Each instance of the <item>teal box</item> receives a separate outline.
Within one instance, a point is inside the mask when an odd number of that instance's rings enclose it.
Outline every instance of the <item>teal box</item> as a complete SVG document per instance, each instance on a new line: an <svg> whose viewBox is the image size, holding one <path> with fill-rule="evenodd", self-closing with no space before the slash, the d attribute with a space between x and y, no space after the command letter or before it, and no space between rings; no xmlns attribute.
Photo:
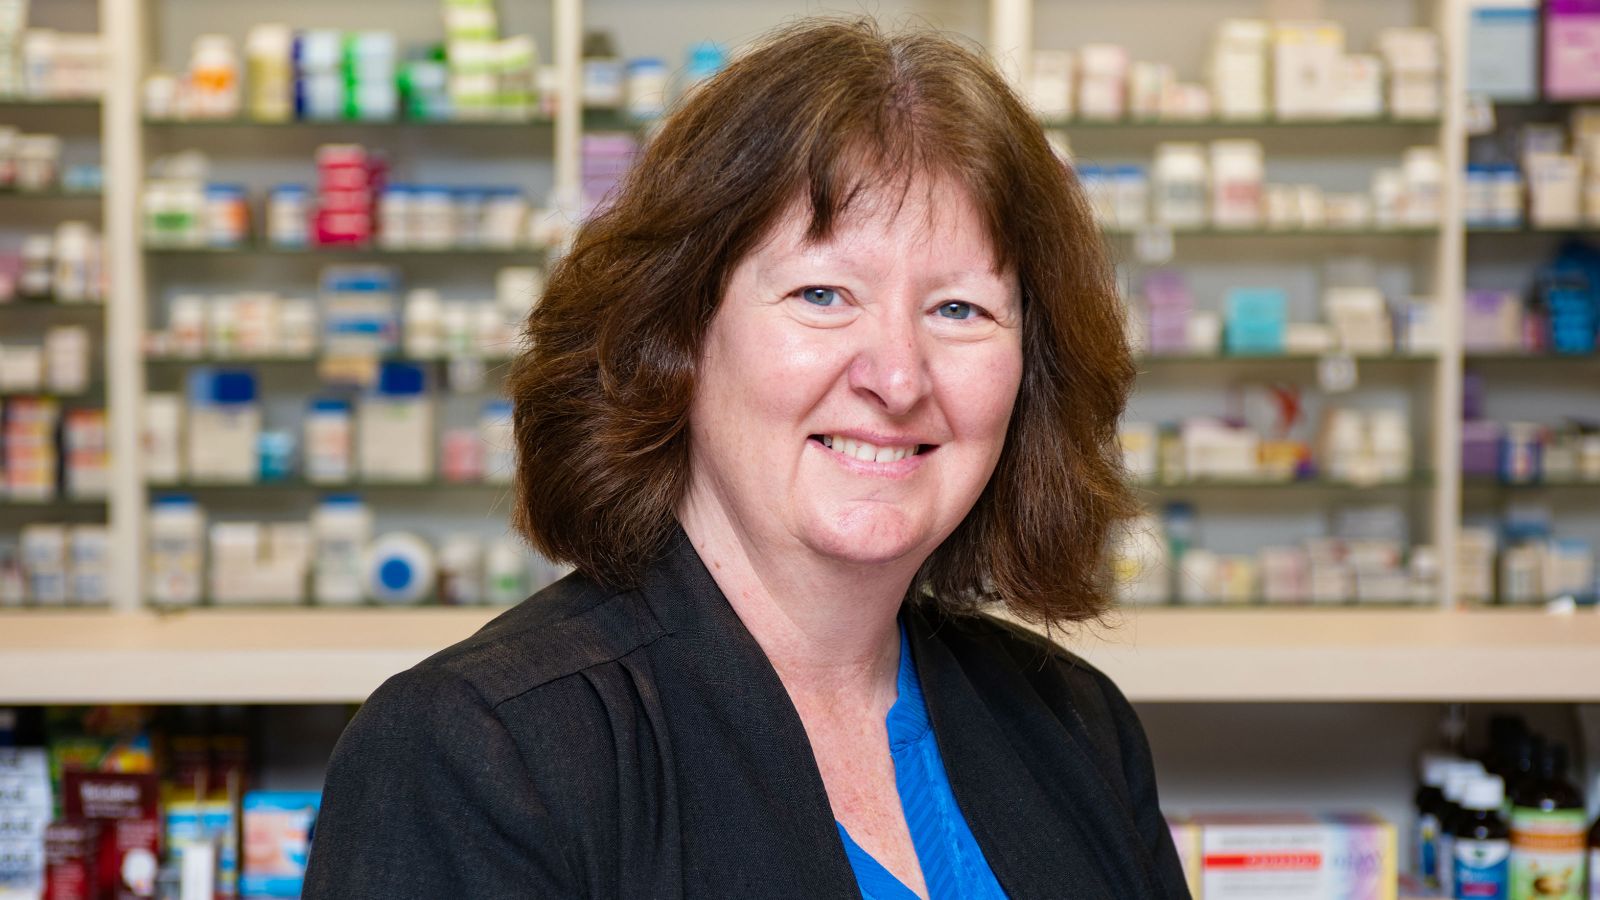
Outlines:
<svg viewBox="0 0 1600 900"><path fill-rule="evenodd" d="M1281 354L1284 350L1287 298L1283 290L1271 288L1235 288L1228 291L1226 298L1224 324L1226 353L1234 355Z"/></svg>
<svg viewBox="0 0 1600 900"><path fill-rule="evenodd" d="M240 893L245 898L298 898L301 893L310 847L311 833L320 804L320 794L313 792L255 791L246 794L243 802L244 868L240 882Z"/></svg>

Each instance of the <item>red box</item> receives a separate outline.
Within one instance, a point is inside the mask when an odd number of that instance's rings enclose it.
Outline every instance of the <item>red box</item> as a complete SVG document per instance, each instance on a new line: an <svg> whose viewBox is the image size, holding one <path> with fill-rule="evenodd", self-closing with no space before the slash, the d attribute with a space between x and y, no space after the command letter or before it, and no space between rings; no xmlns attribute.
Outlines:
<svg viewBox="0 0 1600 900"><path fill-rule="evenodd" d="M146 900L155 896L160 854L159 782L155 774L104 773L69 770L63 774L63 808L67 821L93 823L99 826L96 869L98 884L97 900Z"/></svg>
<svg viewBox="0 0 1600 900"><path fill-rule="evenodd" d="M100 897L96 856L99 839L99 824L94 822L54 822L47 826L44 836L45 862L45 883L44 900L96 900Z"/></svg>

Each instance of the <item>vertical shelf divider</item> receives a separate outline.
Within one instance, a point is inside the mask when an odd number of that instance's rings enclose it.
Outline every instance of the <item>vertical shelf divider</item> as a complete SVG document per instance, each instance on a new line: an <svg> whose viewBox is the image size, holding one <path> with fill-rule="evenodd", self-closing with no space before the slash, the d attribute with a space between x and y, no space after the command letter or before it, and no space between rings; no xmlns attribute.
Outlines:
<svg viewBox="0 0 1600 900"><path fill-rule="evenodd" d="M1433 410L1434 538L1440 565L1440 609L1453 610L1460 606L1459 575L1459 545L1461 514L1461 425L1463 394L1463 316L1465 284L1465 235L1463 205L1465 168L1466 58L1466 0L1435 0L1435 28L1440 32L1444 58L1440 152L1442 167L1440 209L1441 215L1434 283L1442 345L1438 356Z"/></svg>
<svg viewBox="0 0 1600 900"><path fill-rule="evenodd" d="M582 68L583 10L582 0L555 0L552 50L559 75L560 101L556 112L554 178L555 194L561 206L575 216L579 210L581 183L581 136L583 128Z"/></svg>
<svg viewBox="0 0 1600 900"><path fill-rule="evenodd" d="M141 354L146 306L144 260L139 240L140 196L144 166L140 116L146 12L142 0L99 0L100 28L107 55L106 87L102 105L101 143L104 172L104 243L110 273L105 332L105 371L110 460L110 487L107 510L111 540L111 605L121 613L136 613L142 606L145 493L142 476L141 421L145 387Z"/></svg>
<svg viewBox="0 0 1600 900"><path fill-rule="evenodd" d="M990 0L990 23L988 39L990 52L998 68L1016 90L1025 92L1032 66L1031 61L1034 39L1033 16L1033 0Z"/></svg>

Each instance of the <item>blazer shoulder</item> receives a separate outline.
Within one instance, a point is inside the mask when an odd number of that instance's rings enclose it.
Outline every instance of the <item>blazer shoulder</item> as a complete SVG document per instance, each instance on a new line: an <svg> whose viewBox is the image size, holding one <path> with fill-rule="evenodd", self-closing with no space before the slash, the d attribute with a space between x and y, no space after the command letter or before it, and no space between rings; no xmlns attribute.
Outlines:
<svg viewBox="0 0 1600 900"><path fill-rule="evenodd" d="M1026 625L992 612L984 611L972 614L944 617L939 628L956 631L969 651L989 654L1032 675L1048 673L1098 688L1111 684L1110 679L1094 666L1056 641Z"/></svg>
<svg viewBox="0 0 1600 900"><path fill-rule="evenodd" d="M575 572L542 589L489 622L472 636L435 654L414 667L419 675L430 670L465 680L490 708L555 680L622 658L666 634L637 591L609 589Z"/></svg>

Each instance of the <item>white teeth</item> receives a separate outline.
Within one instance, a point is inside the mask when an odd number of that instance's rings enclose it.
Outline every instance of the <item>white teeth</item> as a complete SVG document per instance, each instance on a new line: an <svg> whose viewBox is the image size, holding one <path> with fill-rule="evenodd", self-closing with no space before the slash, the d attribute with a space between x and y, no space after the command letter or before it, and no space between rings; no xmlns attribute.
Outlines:
<svg viewBox="0 0 1600 900"><path fill-rule="evenodd" d="M844 455L866 462L897 462L915 454L917 450L917 445L896 447L890 446L881 447L838 435L823 435L822 443Z"/></svg>

